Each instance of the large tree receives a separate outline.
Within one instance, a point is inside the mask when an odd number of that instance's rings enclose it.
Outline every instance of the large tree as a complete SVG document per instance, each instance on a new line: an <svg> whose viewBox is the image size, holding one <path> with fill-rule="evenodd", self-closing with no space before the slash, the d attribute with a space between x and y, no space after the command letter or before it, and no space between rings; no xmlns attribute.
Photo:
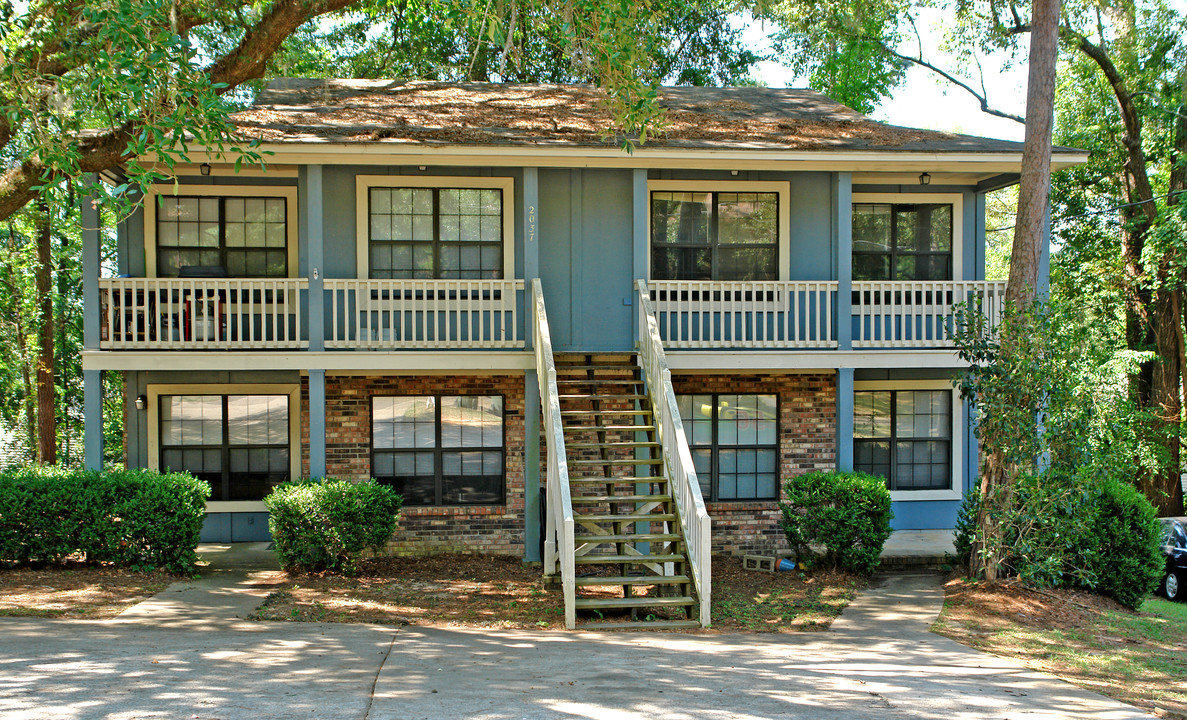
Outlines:
<svg viewBox="0 0 1187 720"><path fill-rule="evenodd" d="M1055 196L1062 204L1054 209L1057 232L1076 236L1121 261L1113 289L1123 300L1124 329L1123 346L1138 362L1130 378L1131 400L1146 413L1145 449L1134 465L1141 468L1135 480L1162 514L1182 514L1184 505L1179 477L1184 377L1183 308L1184 266L1187 262L1175 194L1187 179L1183 164L1187 127L1181 122L1187 30L1183 15L1161 0L1119 0L1105 4L1065 0L1059 26L1065 82L1060 84L1060 110L1055 141L1094 150L1089 167L1056 178ZM1017 0L942 0L938 4L907 0L835 0L820 4L803 0L783 0L772 13L783 25L783 38L822 89L854 105L873 104L890 92L906 66L923 67L978 99L984 111L1023 122L1022 118L996 107L980 77L983 56L1003 53L1013 62L1026 56L1022 42L1031 35L1034 3ZM924 7L948 17L946 43L957 59L955 66L945 67L935 47L927 47L917 26ZM864 48L860 65L849 72L824 72L818 37L831 44ZM1039 214L1030 212L1018 225L1034 227ZM1060 222L1060 217L1095 213L1079 222ZM1114 217L1117 222L1103 228L1095 214ZM852 82L852 78L891 78L891 82ZM1033 266L1033 259L1015 258L1014 266ZM1025 283L1016 281L1011 267L1011 287L1019 290ZM811 22L826 30L813 35ZM1024 188L1020 206L1031 196Z"/></svg>

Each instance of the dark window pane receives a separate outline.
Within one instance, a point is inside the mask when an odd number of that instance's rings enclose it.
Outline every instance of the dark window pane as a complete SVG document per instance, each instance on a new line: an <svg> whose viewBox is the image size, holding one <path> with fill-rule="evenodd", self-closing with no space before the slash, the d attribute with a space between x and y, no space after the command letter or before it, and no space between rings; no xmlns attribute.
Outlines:
<svg viewBox="0 0 1187 720"><path fill-rule="evenodd" d="M855 255L853 259L853 280L890 280L890 255Z"/></svg>

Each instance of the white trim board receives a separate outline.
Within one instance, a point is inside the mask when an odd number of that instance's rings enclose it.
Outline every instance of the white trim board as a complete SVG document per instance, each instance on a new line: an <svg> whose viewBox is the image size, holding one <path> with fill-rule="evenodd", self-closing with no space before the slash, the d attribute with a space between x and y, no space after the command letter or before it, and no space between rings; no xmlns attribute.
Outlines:
<svg viewBox="0 0 1187 720"><path fill-rule="evenodd" d="M535 369L535 356L531 350L434 352L430 351L260 351L116 351L90 350L81 352L84 370L238 371L245 370L298 370L323 369L332 374L447 374L453 372L496 374Z"/></svg>
<svg viewBox="0 0 1187 720"><path fill-rule="evenodd" d="M433 188L502 189L503 279L513 278L515 274L514 249L515 245L514 224L515 207L514 178L507 176L414 176L392 175L356 175L356 278L369 279L369 192L372 187L389 188Z"/></svg>
<svg viewBox="0 0 1187 720"><path fill-rule="evenodd" d="M951 407L952 409L950 446L951 450L949 488L944 490L894 491L890 492L892 502L907 502L949 500L960 500L962 496L961 478L963 474L964 407L959 392L951 380L893 380L889 381L854 381L854 392L888 390L949 390L952 395Z"/></svg>
<svg viewBox="0 0 1187 720"><path fill-rule="evenodd" d="M298 278L298 227L297 188L293 186L277 186L190 185L156 184L149 188L143 198L145 278L157 278L157 210L159 197L225 197L270 198L283 197L286 201L286 245L288 270L287 277Z"/></svg>

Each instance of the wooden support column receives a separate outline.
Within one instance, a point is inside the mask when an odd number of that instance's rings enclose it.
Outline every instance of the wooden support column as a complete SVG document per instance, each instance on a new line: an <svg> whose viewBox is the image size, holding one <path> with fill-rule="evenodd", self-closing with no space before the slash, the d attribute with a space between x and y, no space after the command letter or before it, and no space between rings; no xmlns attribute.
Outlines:
<svg viewBox="0 0 1187 720"><path fill-rule="evenodd" d="M647 189L647 169L635 169L632 176L633 220L632 228L633 248L632 256L633 264L633 272L631 286L631 302L634 302L635 286L638 279L648 279L648 260L649 230L648 226L649 204ZM632 312L634 338L638 338L638 312Z"/></svg>
<svg viewBox="0 0 1187 720"><path fill-rule="evenodd" d="M853 437L854 423L853 419L854 407L854 368L838 368L837 373L836 404L837 447L836 452L836 470L841 471L852 471L854 466L854 448Z"/></svg>
<svg viewBox="0 0 1187 720"><path fill-rule="evenodd" d="M852 176L850 172L839 172L834 174L833 191L833 200L835 216L834 225L834 234L836 253L836 274L838 286L834 315L836 322L836 336L839 350L852 350Z"/></svg>
<svg viewBox="0 0 1187 720"><path fill-rule="evenodd" d="M325 369L314 369L309 371L309 440L310 478L326 478L326 411L325 388ZM292 411L300 409L289 409Z"/></svg>
<svg viewBox="0 0 1187 720"><path fill-rule="evenodd" d="M99 350L100 332L100 309L99 285L101 252L100 243L100 214L94 203L95 197L91 194L83 195L79 204L82 241L82 263L84 306L83 331L83 348L89 350ZM87 176L87 184L93 186L99 181L94 174Z"/></svg>
<svg viewBox="0 0 1187 720"><path fill-rule="evenodd" d="M304 190L302 201L305 208L309 282L308 298L309 338L309 350L315 352L323 350L325 333L324 310L325 301L323 290L324 266L323 234L324 230L322 165L308 165L306 168Z"/></svg>
<svg viewBox="0 0 1187 720"><path fill-rule="evenodd" d="M84 467L88 470L102 470L103 465L102 398L102 370L83 370L84 396Z"/></svg>
<svg viewBox="0 0 1187 720"><path fill-rule="evenodd" d="M538 375L534 369L525 372L524 417L525 441L524 464L524 562L542 562L540 520L541 516L540 441L541 404ZM524 311L521 315L524 325L525 347L530 350L534 348L532 281L539 277L539 189L537 168L523 168L522 204L523 240L522 248L523 276L525 283L523 302Z"/></svg>

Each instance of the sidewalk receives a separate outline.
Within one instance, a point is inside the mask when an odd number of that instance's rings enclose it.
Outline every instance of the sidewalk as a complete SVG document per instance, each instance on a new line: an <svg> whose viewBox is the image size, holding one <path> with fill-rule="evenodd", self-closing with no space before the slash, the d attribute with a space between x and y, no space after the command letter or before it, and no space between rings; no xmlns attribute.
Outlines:
<svg viewBox="0 0 1187 720"><path fill-rule="evenodd" d="M112 623L174 629L207 630L236 628L242 630L260 630L260 625L245 620L278 585L282 577L278 563L269 543L236 543L232 544L203 544L198 547L199 557L208 564L203 568L199 579L174 583L158 594L129 608L114 619Z"/></svg>

